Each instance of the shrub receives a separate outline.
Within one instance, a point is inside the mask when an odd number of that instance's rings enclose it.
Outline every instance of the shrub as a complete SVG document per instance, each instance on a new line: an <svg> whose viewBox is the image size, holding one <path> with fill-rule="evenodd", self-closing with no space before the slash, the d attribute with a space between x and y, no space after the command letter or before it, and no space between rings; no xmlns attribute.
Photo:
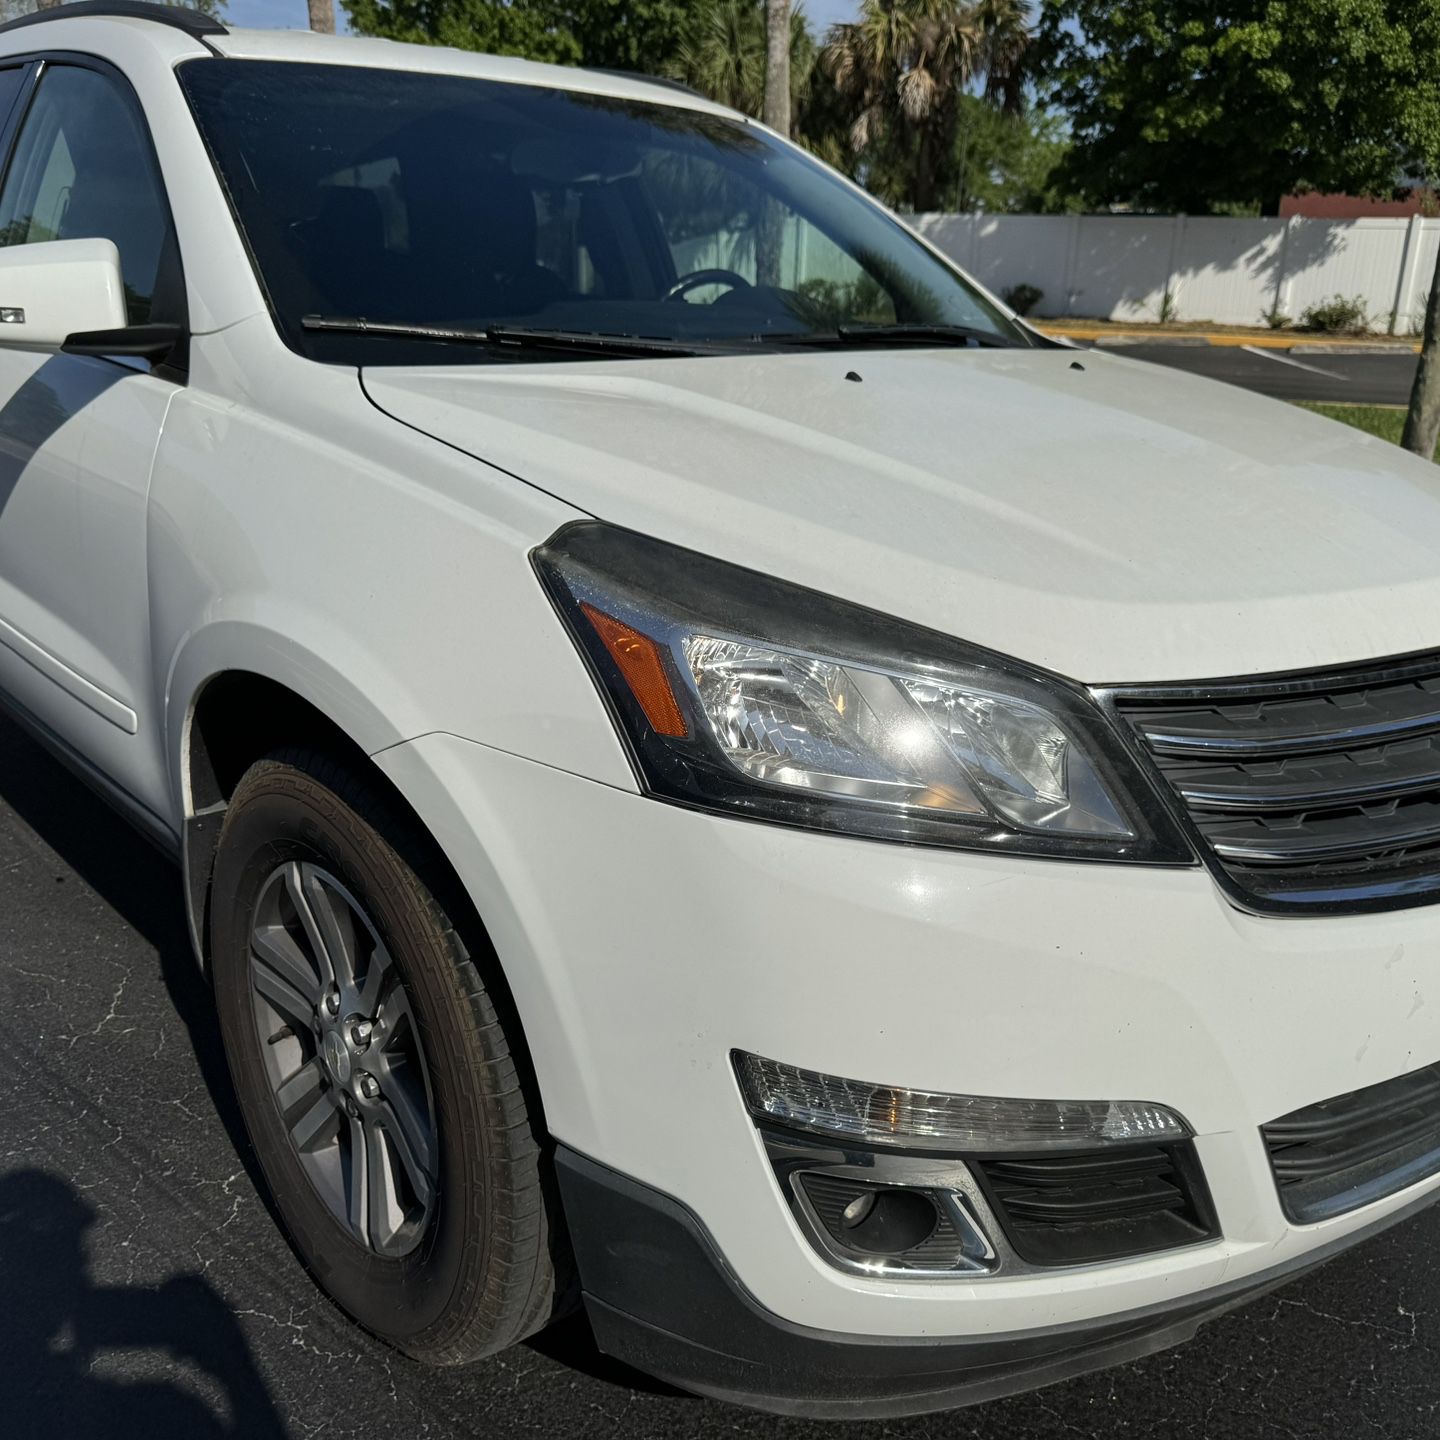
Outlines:
<svg viewBox="0 0 1440 1440"><path fill-rule="evenodd" d="M1301 317L1300 325L1302 329L1335 334L1348 334L1368 331L1368 312L1362 296L1348 297L1336 295L1306 308Z"/></svg>
<svg viewBox="0 0 1440 1440"><path fill-rule="evenodd" d="M1027 316L1042 299L1044 292L1034 285L1023 283L1006 288L1002 293L1002 299L1018 315Z"/></svg>
<svg viewBox="0 0 1440 1440"><path fill-rule="evenodd" d="M1284 330L1290 328L1294 323L1293 319L1280 309L1277 302L1268 310L1262 313L1262 318L1265 324L1272 330Z"/></svg>

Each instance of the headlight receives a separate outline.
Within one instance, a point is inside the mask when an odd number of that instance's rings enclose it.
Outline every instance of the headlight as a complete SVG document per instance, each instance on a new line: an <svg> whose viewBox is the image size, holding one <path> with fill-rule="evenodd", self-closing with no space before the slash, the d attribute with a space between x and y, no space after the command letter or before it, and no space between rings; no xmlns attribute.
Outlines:
<svg viewBox="0 0 1440 1440"><path fill-rule="evenodd" d="M658 797L747 817L903 841L1167 863L1192 860L1087 693L1066 681L857 607L628 532L589 521L568 527L535 554L537 568L615 713L645 790Z"/></svg>

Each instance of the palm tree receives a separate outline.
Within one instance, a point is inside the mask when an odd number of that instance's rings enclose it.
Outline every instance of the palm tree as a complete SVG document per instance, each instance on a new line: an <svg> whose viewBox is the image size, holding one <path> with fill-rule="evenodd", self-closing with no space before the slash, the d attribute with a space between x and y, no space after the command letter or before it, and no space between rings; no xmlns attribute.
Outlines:
<svg viewBox="0 0 1440 1440"><path fill-rule="evenodd" d="M790 0L766 0L766 60L764 102L764 120L769 127L788 138L791 132L791 92L790 69L791 29Z"/></svg>
<svg viewBox="0 0 1440 1440"><path fill-rule="evenodd" d="M308 0L309 29L317 33L334 34L336 29L335 8L334 0Z"/></svg>
<svg viewBox="0 0 1440 1440"><path fill-rule="evenodd" d="M884 141L899 148L908 161L904 199L917 211L934 209L939 201L940 168L955 146L960 93L982 75L989 95L1018 105L1022 62L1028 38L1024 0L979 0L969 5L958 0L863 0L860 19L833 28L822 58L838 90L852 108L851 143L858 155L872 151Z"/></svg>
<svg viewBox="0 0 1440 1440"><path fill-rule="evenodd" d="M679 49L675 76L722 104L757 118L764 113L767 48L766 12L762 0L712 0ZM790 76L792 106L799 104L813 71L815 52L802 8L790 6Z"/></svg>
<svg viewBox="0 0 1440 1440"><path fill-rule="evenodd" d="M760 12L753 0L720 0L707 7L702 21L681 45L677 63L679 77L719 103L752 116L758 116L763 106L765 71L764 31L760 23Z"/></svg>

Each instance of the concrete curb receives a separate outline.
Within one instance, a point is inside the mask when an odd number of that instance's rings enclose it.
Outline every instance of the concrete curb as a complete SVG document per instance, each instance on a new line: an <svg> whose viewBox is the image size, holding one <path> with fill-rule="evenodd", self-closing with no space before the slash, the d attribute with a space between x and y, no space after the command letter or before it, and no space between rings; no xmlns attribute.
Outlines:
<svg viewBox="0 0 1440 1440"><path fill-rule="evenodd" d="M1295 354L1306 354L1359 355L1381 353L1419 354L1420 344L1408 345L1393 344L1387 345L1361 342L1343 343L1304 342L1293 345L1289 350Z"/></svg>
<svg viewBox="0 0 1440 1440"><path fill-rule="evenodd" d="M1033 327L1052 337L1087 342L1104 347L1116 346L1151 345L1266 349L1304 354L1416 354L1421 349L1419 342L1384 340L1352 340L1332 342L1300 339L1292 335L1250 335L1209 332L1182 333L1100 329L1035 323Z"/></svg>

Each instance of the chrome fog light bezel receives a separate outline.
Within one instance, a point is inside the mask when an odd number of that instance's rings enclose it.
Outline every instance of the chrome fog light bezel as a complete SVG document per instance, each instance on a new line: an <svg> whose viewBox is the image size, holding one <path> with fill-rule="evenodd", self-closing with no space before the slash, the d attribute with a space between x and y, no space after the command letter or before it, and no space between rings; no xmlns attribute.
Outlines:
<svg viewBox="0 0 1440 1440"><path fill-rule="evenodd" d="M809 1243L828 1263L852 1275L876 1279L937 1280L973 1279L994 1274L1004 1265L1009 1272L1024 1267L1006 1252L1003 1234L974 1175L963 1162L927 1160L821 1145L797 1136L762 1130L762 1140L789 1208ZM843 1178L874 1189L895 1188L927 1195L948 1224L955 1239L948 1257L933 1252L922 1261L908 1251L890 1256L859 1252L839 1239L821 1218L803 1182L812 1175Z"/></svg>

